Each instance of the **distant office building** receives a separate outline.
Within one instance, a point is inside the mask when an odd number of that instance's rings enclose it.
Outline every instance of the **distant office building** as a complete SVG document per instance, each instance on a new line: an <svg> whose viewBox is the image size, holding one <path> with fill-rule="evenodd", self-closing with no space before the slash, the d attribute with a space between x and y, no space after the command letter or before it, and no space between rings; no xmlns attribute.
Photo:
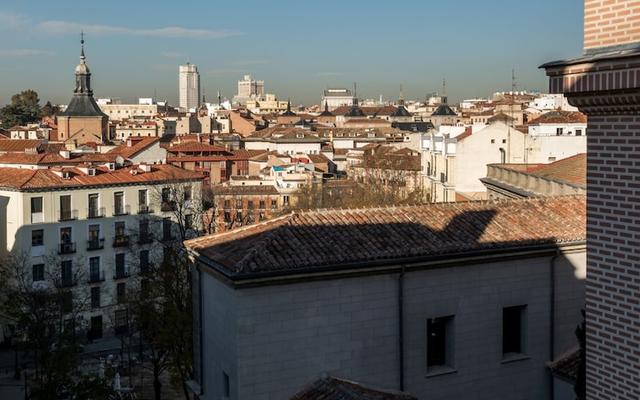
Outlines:
<svg viewBox="0 0 640 400"><path fill-rule="evenodd" d="M323 94L321 102L321 106L327 105L330 112L341 106L348 106L352 104L354 97L350 89L342 88L330 88L323 91Z"/></svg>
<svg viewBox="0 0 640 400"><path fill-rule="evenodd" d="M234 98L234 103L245 104L248 100L263 96L265 95L264 86L264 80L255 80L249 75L244 75L243 79L238 81L238 90L237 94Z"/></svg>
<svg viewBox="0 0 640 400"><path fill-rule="evenodd" d="M196 65L188 63L184 65L179 66L179 105L181 109L189 110L197 108L199 104L200 94L200 76Z"/></svg>

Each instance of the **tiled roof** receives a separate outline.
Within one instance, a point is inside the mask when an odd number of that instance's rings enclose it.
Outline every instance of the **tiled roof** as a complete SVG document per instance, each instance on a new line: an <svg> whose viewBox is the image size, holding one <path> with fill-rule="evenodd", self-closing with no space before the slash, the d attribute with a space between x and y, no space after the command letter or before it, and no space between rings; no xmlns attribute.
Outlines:
<svg viewBox="0 0 640 400"><path fill-rule="evenodd" d="M527 172L531 174L552 180L566 182L578 185L586 186L586 153L582 153L574 156L559 160L549 164L544 164L528 170Z"/></svg>
<svg viewBox="0 0 640 400"><path fill-rule="evenodd" d="M145 137L136 141L134 137L134 142L130 147L127 142L126 142L109 151L108 154L113 155L119 155L126 159L130 158L132 157L156 143L161 140L157 137Z"/></svg>
<svg viewBox="0 0 640 400"><path fill-rule="evenodd" d="M27 154L23 153L8 153L0 154L0 164L18 164L33 165L56 164L76 164L75 160L66 159L57 153L48 153Z"/></svg>
<svg viewBox="0 0 640 400"><path fill-rule="evenodd" d="M416 397L404 393L388 390L378 389L365 386L358 383L330 376L326 376L319 379L308 385L289 400L417 400Z"/></svg>
<svg viewBox="0 0 640 400"><path fill-rule="evenodd" d="M390 116L396 111L396 107L388 105L389 106L358 106L358 107L362 113L367 116ZM346 105L344 106L340 106L333 110L333 115L344 115L349 114L353 106L351 105Z"/></svg>
<svg viewBox="0 0 640 400"><path fill-rule="evenodd" d="M6 140L0 141L0 153L5 152L16 152L23 153L30 150L34 151L45 143L43 140L33 139L10 139Z"/></svg>
<svg viewBox="0 0 640 400"><path fill-rule="evenodd" d="M552 111L545 113L541 115L537 118L529 122L529 125L550 124L567 124L571 123L576 124L587 124L587 116L579 112L569 111L563 111L560 110L556 111Z"/></svg>
<svg viewBox="0 0 640 400"><path fill-rule="evenodd" d="M442 104L430 115L435 116L457 116L456 112L451 109L451 107L446 104Z"/></svg>
<svg viewBox="0 0 640 400"><path fill-rule="evenodd" d="M552 374L564 380L571 382L575 382L577 378L580 365L580 348L574 348L547 365L551 371Z"/></svg>
<svg viewBox="0 0 640 400"><path fill-rule="evenodd" d="M70 174L70 178L66 179L60 176L52 169L39 169L35 170L15 168L0 168L0 188L19 190L30 190L62 188L76 188L98 186L106 186L122 184L149 184L153 182L195 180L204 178L201 174L185 170L169 165L151 165L151 172L143 172L136 166L122 168L112 171L104 167L97 167L95 176L86 175L77 168L65 168Z"/></svg>
<svg viewBox="0 0 640 400"><path fill-rule="evenodd" d="M516 119L504 113L501 112L489 118L488 117L487 122L490 123L497 121L508 123L515 120Z"/></svg>
<svg viewBox="0 0 640 400"><path fill-rule="evenodd" d="M182 152L221 152L228 153L227 149L221 146L206 144L208 143L190 142L186 142L178 144L174 144L166 150L173 153Z"/></svg>
<svg viewBox="0 0 640 400"><path fill-rule="evenodd" d="M525 248L529 246L550 246L558 243L583 241L585 237L585 200L583 196L565 196L516 200L434 204L420 206L341 210L319 210L293 213L259 224L241 228L236 230L195 239L185 242L188 247L217 264L227 275L241 277L246 274L271 272L284 273L296 273L315 268L337 269L372 263L392 264L408 259L426 259L454 254L468 254L506 248Z"/></svg>

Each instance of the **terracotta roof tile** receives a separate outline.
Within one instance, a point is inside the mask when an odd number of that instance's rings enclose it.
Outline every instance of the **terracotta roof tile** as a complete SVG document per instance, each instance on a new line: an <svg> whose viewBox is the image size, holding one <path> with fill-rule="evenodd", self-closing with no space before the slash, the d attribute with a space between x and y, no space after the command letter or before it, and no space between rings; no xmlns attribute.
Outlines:
<svg viewBox="0 0 640 400"><path fill-rule="evenodd" d="M379 389L365 386L356 382L346 380L330 376L326 376L319 379L308 385L289 400L417 400L416 397L403 393L390 390Z"/></svg>
<svg viewBox="0 0 640 400"><path fill-rule="evenodd" d="M566 124L570 123L577 124L587 124L587 116L579 112L567 111L562 111L552 111L545 113L541 115L537 118L529 122L529 125L550 124Z"/></svg>
<svg viewBox="0 0 640 400"><path fill-rule="evenodd" d="M505 248L536 246L585 240L585 200L583 195L516 200L434 204L410 207L295 212L263 223L188 241L187 246L220 266L228 275L240 277L245 274L270 272L297 273L313 268L339 268L373 262L390 264L402 259L427 258L456 253L470 253Z"/></svg>
<svg viewBox="0 0 640 400"><path fill-rule="evenodd" d="M42 140L22 139L10 139L8 140L4 140L0 142L0 153L5 152L19 152L23 153L26 151L34 151L46 143Z"/></svg>
<svg viewBox="0 0 640 400"><path fill-rule="evenodd" d="M527 172L531 174L552 180L566 182L579 185L586 186L586 172L587 166L585 153L581 153L574 156L559 160L549 164L543 164L528 170Z"/></svg>
<svg viewBox="0 0 640 400"><path fill-rule="evenodd" d="M185 170L169 165L151 165L151 172L142 172L136 165L111 171L103 167L97 167L95 176L86 175L76 168L39 169L35 170L15 168L0 168L0 188L19 190L30 190L62 188L75 188L93 186L106 186L122 184L148 184L154 182L192 180L196 180L204 178L201 174ZM65 179L55 173L60 170L69 171L70 179Z"/></svg>

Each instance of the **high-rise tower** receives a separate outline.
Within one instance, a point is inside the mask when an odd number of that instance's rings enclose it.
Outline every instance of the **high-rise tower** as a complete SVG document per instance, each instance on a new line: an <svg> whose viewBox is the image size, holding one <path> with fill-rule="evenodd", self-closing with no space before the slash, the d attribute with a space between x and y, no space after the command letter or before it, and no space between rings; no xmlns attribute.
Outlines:
<svg viewBox="0 0 640 400"><path fill-rule="evenodd" d="M179 65L179 108L186 110L195 109L199 106L200 94L200 77L197 66L189 63L185 65Z"/></svg>

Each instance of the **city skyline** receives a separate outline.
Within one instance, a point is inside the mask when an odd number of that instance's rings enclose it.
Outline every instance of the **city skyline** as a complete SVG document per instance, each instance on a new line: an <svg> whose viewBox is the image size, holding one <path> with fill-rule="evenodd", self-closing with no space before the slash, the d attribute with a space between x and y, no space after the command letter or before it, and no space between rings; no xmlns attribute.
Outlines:
<svg viewBox="0 0 640 400"><path fill-rule="evenodd" d="M87 59L93 71L96 96L132 101L140 97L156 97L178 104L178 66L189 61L201 70L202 90L209 100L214 100L219 89L227 99L236 95L237 82L246 73L265 81L265 91L291 100L295 104L318 104L322 89L329 87L349 87L357 80L359 97L396 99L402 83L406 99L423 99L427 93L440 91L443 77L447 82L447 93L452 101L473 97L488 97L493 91L511 90L511 71L515 68L518 90L547 90L546 79L537 66L545 61L580 52L582 2L577 0L555 4L556 13L546 13L549 0L526 5L500 1L482 5L469 1L454 5L407 2L402 4L370 3L365 7L326 0L321 6L283 2L278 9L250 1L245 9L264 17L261 22L249 24L242 20L242 10L230 4L219 5L199 4L199 13L189 8L161 12L152 19L147 18L149 3L127 4L127 12L122 14L119 0L106 9L86 5L79 9L66 0L52 5L39 1L0 7L0 32L15 39L0 46L2 84L0 88L0 104L6 104L14 93L29 88L36 90L42 100L65 104L72 89L73 69L79 54L79 32L85 31ZM163 3L154 3L154 12L162 8ZM520 14L527 18L512 18Z"/></svg>

